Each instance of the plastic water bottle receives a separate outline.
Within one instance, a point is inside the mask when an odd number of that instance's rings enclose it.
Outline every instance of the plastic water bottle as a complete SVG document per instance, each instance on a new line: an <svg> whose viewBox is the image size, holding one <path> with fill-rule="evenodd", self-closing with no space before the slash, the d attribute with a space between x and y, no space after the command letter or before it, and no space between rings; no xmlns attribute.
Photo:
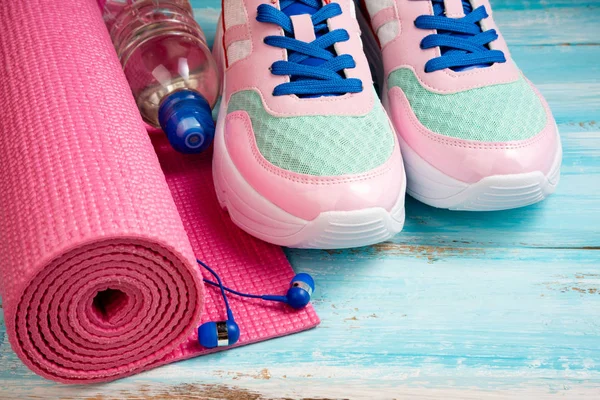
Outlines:
<svg viewBox="0 0 600 400"><path fill-rule="evenodd" d="M99 0L107 27L142 116L147 123L157 128L161 126L175 150L185 153L198 153L206 149L213 140L215 128L211 113L220 93L220 81L217 66L207 45L204 34L194 19L192 9L187 0Z"/></svg>

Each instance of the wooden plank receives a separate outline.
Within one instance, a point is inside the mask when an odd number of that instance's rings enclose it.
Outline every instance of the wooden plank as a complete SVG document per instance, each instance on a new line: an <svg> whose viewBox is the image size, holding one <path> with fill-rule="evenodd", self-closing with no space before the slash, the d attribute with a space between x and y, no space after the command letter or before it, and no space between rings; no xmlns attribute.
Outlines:
<svg viewBox="0 0 600 400"><path fill-rule="evenodd" d="M526 10L546 10L554 8L571 8L575 7L587 9L592 9L600 6L600 0L489 0L494 10L504 10L506 9L519 11ZM197 1L204 1L202 0L194 0Z"/></svg>
<svg viewBox="0 0 600 400"><path fill-rule="evenodd" d="M598 19L600 12L600 7L574 7L555 7L543 9L504 9L495 7L493 11L494 19L507 42L512 46L550 45L554 44L567 45L600 45L600 36L589 33L599 32Z"/></svg>

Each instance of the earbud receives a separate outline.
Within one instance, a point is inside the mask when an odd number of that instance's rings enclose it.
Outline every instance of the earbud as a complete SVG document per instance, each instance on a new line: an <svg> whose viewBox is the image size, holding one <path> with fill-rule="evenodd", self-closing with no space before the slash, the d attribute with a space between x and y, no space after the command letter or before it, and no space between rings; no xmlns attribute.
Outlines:
<svg viewBox="0 0 600 400"><path fill-rule="evenodd" d="M198 339L200 344L204 347L209 348L229 346L233 345L238 341L240 334L238 324L233 320L226 320L228 321L210 322L202 324L198 329Z"/></svg>
<svg viewBox="0 0 600 400"><path fill-rule="evenodd" d="M310 302L311 296L315 288L314 279L308 274L304 273L300 273L294 276L290 282L290 286L285 296L277 295L258 295L242 293L224 286L219 277L209 266L197 259L198 264L202 266L206 269L216 278L217 283L204 278L205 283L219 288L225 303L228 319L225 321L203 323L198 329L198 340L203 347L210 348L226 346L230 346L234 344L238 341L240 334L239 328L234 319L233 314L229 306L225 291L229 292L241 297L262 299L262 300L286 303L291 307L295 309L302 309Z"/></svg>
<svg viewBox="0 0 600 400"><path fill-rule="evenodd" d="M286 296L287 298L287 302L293 309L300 309L305 307L310 301L312 293L314 290L314 280L309 274L303 273L298 273L292 280Z"/></svg>
<svg viewBox="0 0 600 400"><path fill-rule="evenodd" d="M302 309L310 302L311 296L314 289L314 280L309 274L301 273L294 276L290 282L290 286L285 296L267 295L259 296L259 298L268 301L283 302L295 309ZM228 291L228 288L224 289Z"/></svg>
<svg viewBox="0 0 600 400"><path fill-rule="evenodd" d="M240 334L239 327L235 321L225 293L225 288L216 272L199 260L197 262L208 270L217 280L225 305L228 319L226 321L212 322L208 322L201 325L198 329L198 339L200 344L207 348L221 347L234 345L238 341Z"/></svg>

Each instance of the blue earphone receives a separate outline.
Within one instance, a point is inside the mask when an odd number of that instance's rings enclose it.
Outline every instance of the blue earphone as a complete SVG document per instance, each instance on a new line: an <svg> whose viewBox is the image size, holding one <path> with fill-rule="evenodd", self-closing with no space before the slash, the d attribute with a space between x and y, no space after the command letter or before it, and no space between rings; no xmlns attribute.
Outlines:
<svg viewBox="0 0 600 400"><path fill-rule="evenodd" d="M202 261L197 260L198 264L210 272L216 278L217 283L204 278L205 283L219 288L225 304L227 315L227 320L215 322L213 321L202 324L198 329L198 338L199 342L203 347L208 348L220 347L233 345L238 341L240 334L239 327L235 321L232 311L227 300L226 291L241 297L261 299L267 301L281 302L287 304L295 309L302 309L308 304L315 287L313 278L309 274L301 273L295 275L290 283L290 286L285 296L277 295L258 295L242 293L224 286L217 273Z"/></svg>

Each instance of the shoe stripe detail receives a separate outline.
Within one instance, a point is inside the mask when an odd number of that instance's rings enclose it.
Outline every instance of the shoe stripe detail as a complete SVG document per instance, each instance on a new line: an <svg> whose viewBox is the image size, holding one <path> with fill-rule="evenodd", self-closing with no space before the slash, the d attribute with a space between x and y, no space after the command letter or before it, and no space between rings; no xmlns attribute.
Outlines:
<svg viewBox="0 0 600 400"><path fill-rule="evenodd" d="M384 9L383 9L376 13L372 18L372 24L373 30L377 32L382 26L397 19L396 11L394 7L389 7Z"/></svg>
<svg viewBox="0 0 600 400"><path fill-rule="evenodd" d="M236 25L229 28L225 31L224 36L224 45L227 49L232 43L236 42L250 39L250 33L247 25L242 24L240 25Z"/></svg>

